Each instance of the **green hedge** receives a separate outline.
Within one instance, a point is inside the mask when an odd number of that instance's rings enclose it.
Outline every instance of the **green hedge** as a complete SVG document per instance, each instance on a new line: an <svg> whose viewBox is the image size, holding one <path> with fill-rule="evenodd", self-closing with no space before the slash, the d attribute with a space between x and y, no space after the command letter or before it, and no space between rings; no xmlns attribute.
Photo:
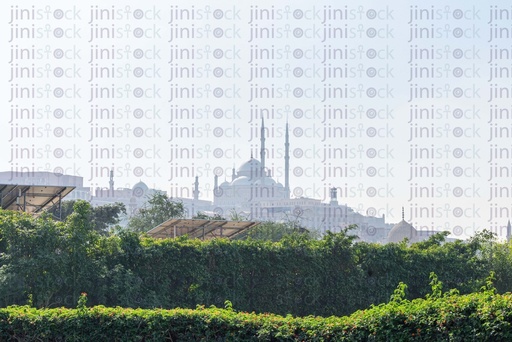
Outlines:
<svg viewBox="0 0 512 342"><path fill-rule="evenodd" d="M236 312L230 308L224 309L199 307L194 309L153 310L97 307L72 309L59 308L53 309L36 309L25 306L0 309L0 341L163 341L316 341L512 341L512 294L498 295L491 291L486 292L460 296L455 294L408 301L398 296L390 302L344 317L298 317Z"/></svg>
<svg viewBox="0 0 512 342"><path fill-rule="evenodd" d="M29 297L35 307L74 307L81 292L87 292L90 305L116 306L138 308L194 308L198 305L223 306L224 300L230 300L237 309L249 312L270 312L283 315L290 314L298 316L314 315L325 316L350 314L354 311L387 301L400 280L409 285L408 299L424 297L430 290L428 284L430 272L435 271L447 288L458 288L463 294L477 291L490 271L496 271L496 286L500 293L512 290L512 266L510 244L497 243L481 238L465 243L460 242L441 244L435 239L410 246L404 243L381 245L355 242L345 234L328 234L319 240L311 240L301 236L286 238L278 242L255 240L232 241L220 239L205 242L183 238L162 240L141 237L136 234L124 234L108 237L100 236L92 230L88 221L87 204L79 203L81 207L64 222L58 223L45 217L35 219L19 213L0 211L0 307L26 304Z"/></svg>

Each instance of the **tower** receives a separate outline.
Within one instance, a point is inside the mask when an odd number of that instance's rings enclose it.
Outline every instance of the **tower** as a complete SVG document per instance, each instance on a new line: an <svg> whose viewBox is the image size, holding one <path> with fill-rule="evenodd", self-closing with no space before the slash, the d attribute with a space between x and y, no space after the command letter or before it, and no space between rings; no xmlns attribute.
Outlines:
<svg viewBox="0 0 512 342"><path fill-rule="evenodd" d="M265 160L265 136L264 123L264 119L262 115L262 121L260 137L261 145L260 150L261 170L261 174L259 174L260 177L264 177L266 175Z"/></svg>
<svg viewBox="0 0 512 342"><path fill-rule="evenodd" d="M114 179L113 181L114 174L113 170L110 170L110 174L109 187L109 193L110 197L114 197Z"/></svg>
<svg viewBox="0 0 512 342"><path fill-rule="evenodd" d="M285 190L285 195L288 200L290 197L289 176L289 138L288 125L288 121L286 122L285 137L285 186L284 184Z"/></svg>
<svg viewBox="0 0 512 342"><path fill-rule="evenodd" d="M195 179L194 185L193 198L194 200L198 200L199 191L198 188L199 187L198 176L196 176Z"/></svg>
<svg viewBox="0 0 512 342"><path fill-rule="evenodd" d="M333 205L338 205L337 196L337 191L336 187L332 187L331 189L330 187L330 204Z"/></svg>

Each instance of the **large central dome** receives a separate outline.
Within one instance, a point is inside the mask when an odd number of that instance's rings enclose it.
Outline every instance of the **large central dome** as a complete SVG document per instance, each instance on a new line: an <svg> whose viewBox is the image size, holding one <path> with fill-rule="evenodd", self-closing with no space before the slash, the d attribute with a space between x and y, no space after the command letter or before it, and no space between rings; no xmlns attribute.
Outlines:
<svg viewBox="0 0 512 342"><path fill-rule="evenodd" d="M238 177L243 176L247 177L251 179L257 178L262 175L262 166L260 161L256 159L252 158L250 160L244 163L238 168L237 175Z"/></svg>

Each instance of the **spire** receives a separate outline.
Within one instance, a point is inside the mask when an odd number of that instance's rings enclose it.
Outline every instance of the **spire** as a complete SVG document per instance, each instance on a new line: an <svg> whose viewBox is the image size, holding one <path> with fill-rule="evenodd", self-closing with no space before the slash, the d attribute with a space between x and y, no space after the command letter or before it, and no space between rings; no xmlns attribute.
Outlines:
<svg viewBox="0 0 512 342"><path fill-rule="evenodd" d="M236 178L236 174L235 167L233 164L232 173L232 180L233 182Z"/></svg>
<svg viewBox="0 0 512 342"><path fill-rule="evenodd" d="M114 173L113 168L110 172L109 188L110 196L113 197L114 197Z"/></svg>
<svg viewBox="0 0 512 342"><path fill-rule="evenodd" d="M402 205L402 221L404 221L404 208Z"/></svg>
<svg viewBox="0 0 512 342"><path fill-rule="evenodd" d="M337 189L336 187L332 187L331 189L330 187L330 204L333 205L338 205L337 196Z"/></svg>
<svg viewBox="0 0 512 342"><path fill-rule="evenodd" d="M214 198L218 196L219 191L218 184L218 175L215 175L214 178L214 185L213 192Z"/></svg>
<svg viewBox="0 0 512 342"><path fill-rule="evenodd" d="M194 187L193 196L194 200L198 200L198 196L199 192L198 187L199 187L198 176L195 177Z"/></svg>
<svg viewBox="0 0 512 342"><path fill-rule="evenodd" d="M264 119L262 115L261 129L260 138L261 142L260 153L261 169L261 173L260 176L264 176L265 174L265 138L264 123Z"/></svg>
<svg viewBox="0 0 512 342"><path fill-rule="evenodd" d="M289 140L288 125L288 121L286 122L285 137L285 187L285 195L288 200L290 197L289 176Z"/></svg>

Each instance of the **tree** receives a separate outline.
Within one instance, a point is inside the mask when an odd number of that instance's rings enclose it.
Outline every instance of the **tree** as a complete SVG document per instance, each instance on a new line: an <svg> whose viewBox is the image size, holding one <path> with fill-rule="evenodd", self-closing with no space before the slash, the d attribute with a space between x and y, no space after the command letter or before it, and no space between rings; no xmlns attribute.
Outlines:
<svg viewBox="0 0 512 342"><path fill-rule="evenodd" d="M59 253L65 249L62 233L62 224L51 219L49 215L44 213L38 218L32 218L26 213L4 210L0 210L0 229L2 237L2 242L6 245L0 256L0 305L25 304L29 296L31 304L38 307L56 305L61 305L57 295L62 286L63 280L68 273L64 267L65 260L64 253Z"/></svg>
<svg viewBox="0 0 512 342"><path fill-rule="evenodd" d="M66 265L69 273L72 277L69 290L71 291L74 303L78 300L79 293L91 291L94 287L94 279L90 276L95 273L96 266L94 264L94 260L90 257L95 250L99 235L93 228L91 220L92 213L90 204L87 201L79 200L74 203L73 209L73 213L67 217L65 224L66 254L67 252Z"/></svg>
<svg viewBox="0 0 512 342"><path fill-rule="evenodd" d="M281 240L285 238L287 239L294 238L304 238L309 239L313 238L311 232L304 228L295 226L289 222L285 223L279 222L274 222L269 221L265 222L261 222L258 226L250 229L240 237L240 239L249 238L256 240L267 240L276 242Z"/></svg>
<svg viewBox="0 0 512 342"><path fill-rule="evenodd" d="M120 221L123 215L126 215L126 208L124 204L119 202L112 204L107 204L100 206L92 207L92 218L91 218L93 229L103 235L107 234L109 229L117 225Z"/></svg>
<svg viewBox="0 0 512 342"><path fill-rule="evenodd" d="M126 208L124 204L119 202L116 202L90 208L89 219L92 225L92 229L103 235L107 235L110 229L118 224L123 216L126 215ZM61 210L58 206L54 206L47 211L55 218L64 222L73 212L74 205L78 201L72 200L61 202Z"/></svg>
<svg viewBox="0 0 512 342"><path fill-rule="evenodd" d="M128 229L135 232L144 232L148 231L171 218L184 218L185 214L185 210L182 202L174 201L163 194L159 193L152 194L146 203L146 204L135 213L130 219L128 225Z"/></svg>
<svg viewBox="0 0 512 342"><path fill-rule="evenodd" d="M213 220L226 220L226 219L217 213L214 213L214 216L205 214L207 213L202 212L198 212L195 216L191 217L194 219L198 219Z"/></svg>
<svg viewBox="0 0 512 342"><path fill-rule="evenodd" d="M77 201L73 200L64 200L66 201L61 201L60 206L56 205L52 206L51 208L46 210L48 213L52 214L53 218L58 220L63 221L70 215L73 213L73 209L74 203Z"/></svg>

